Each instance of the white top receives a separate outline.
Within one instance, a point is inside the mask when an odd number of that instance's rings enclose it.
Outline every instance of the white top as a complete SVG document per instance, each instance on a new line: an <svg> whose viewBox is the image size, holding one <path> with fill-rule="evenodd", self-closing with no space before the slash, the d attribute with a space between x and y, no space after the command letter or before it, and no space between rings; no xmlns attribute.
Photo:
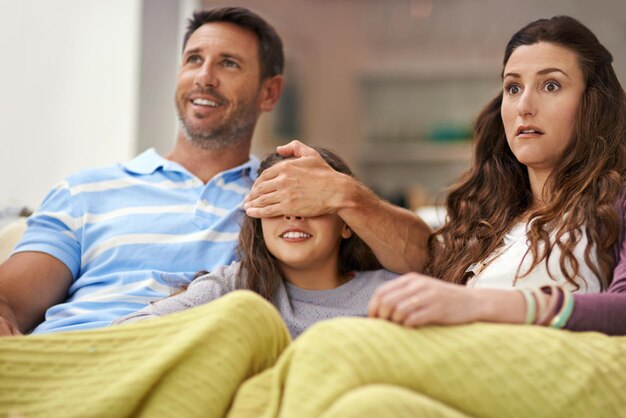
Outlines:
<svg viewBox="0 0 626 418"><path fill-rule="evenodd" d="M512 228L504 238L503 246L496 250L491 256L486 259L486 266L477 275L472 277L467 283L467 287L482 288L493 288L506 289L526 287L539 287L544 285L557 284L568 290L583 293L600 293L601 287L599 279L592 271L584 260L584 253L588 240L583 230L582 236L573 250L573 254L579 262L578 275L574 278L581 288L576 290L574 286L566 280L561 271L559 263L561 252L558 246L554 246L548 262L549 269L556 281L551 279L547 269L545 259L540 262L528 275L524 275L532 264L533 258L529 248L525 223L519 223ZM591 251L591 261L597 268L598 264L596 251ZM544 246L539 244L540 252ZM520 277L516 278L518 271ZM568 268L573 268L568 263ZM490 257L495 257L490 261Z"/></svg>

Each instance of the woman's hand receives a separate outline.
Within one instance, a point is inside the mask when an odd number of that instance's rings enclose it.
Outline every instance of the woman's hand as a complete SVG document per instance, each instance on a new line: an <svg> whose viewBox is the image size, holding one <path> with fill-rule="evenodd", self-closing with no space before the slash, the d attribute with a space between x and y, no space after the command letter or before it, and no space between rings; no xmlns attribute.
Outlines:
<svg viewBox="0 0 626 418"><path fill-rule="evenodd" d="M370 301L368 315L374 317L385 319L410 327L414 327L431 324L436 325L447 325L464 324L478 321L516 323L523 323L526 309L524 298L519 292L504 290L467 288L463 286L449 283L416 273L409 273L379 287Z"/></svg>

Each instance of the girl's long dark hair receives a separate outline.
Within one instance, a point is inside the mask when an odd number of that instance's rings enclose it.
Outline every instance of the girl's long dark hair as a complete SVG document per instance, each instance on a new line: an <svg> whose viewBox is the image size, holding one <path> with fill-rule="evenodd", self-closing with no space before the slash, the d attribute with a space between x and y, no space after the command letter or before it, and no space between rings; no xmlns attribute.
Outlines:
<svg viewBox="0 0 626 418"><path fill-rule="evenodd" d="M237 288L251 290L269 300L283 278L280 271L276 258L270 253L265 244L260 219L244 216L239 237L238 253L241 263L240 273L237 279ZM369 247L357 235L353 233L351 237L341 241L339 252L339 274L344 275L354 271L362 271L380 269L381 265ZM353 173L342 159L327 149L321 148L315 148L324 160L336 171L354 177ZM287 159L276 153L268 155L261 163L258 174L277 163Z"/></svg>
<svg viewBox="0 0 626 418"><path fill-rule="evenodd" d="M604 289L610 282L615 261L613 248L618 238L621 223L615 205L623 196L626 161L626 96L612 66L612 56L589 29L571 17L561 16L532 22L514 35L506 47L503 68L518 46L547 42L567 48L576 54L586 85L576 118L571 141L544 186L543 195L545 206L530 213L532 220L528 234L533 263L527 273L545 259L546 265L555 245L561 252L559 261L561 273L572 285L579 271L579 260L572 254L584 231L588 240L583 260L599 279ZM475 155L472 168L452 187L446 202L448 222L431 236L429 242L431 257L427 270L430 274L455 283L464 283L469 279L465 271L471 263L483 260L502 244L504 236L531 206L533 201L526 167L518 162L508 146L500 113L502 98L501 92L482 110L475 123L474 132ZM592 251L598 255L599 267L592 264Z"/></svg>

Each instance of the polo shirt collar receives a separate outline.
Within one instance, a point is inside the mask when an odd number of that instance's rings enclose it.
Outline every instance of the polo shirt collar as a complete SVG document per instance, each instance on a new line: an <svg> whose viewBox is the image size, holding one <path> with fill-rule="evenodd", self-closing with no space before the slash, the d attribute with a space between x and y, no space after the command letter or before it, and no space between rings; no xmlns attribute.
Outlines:
<svg viewBox="0 0 626 418"><path fill-rule="evenodd" d="M125 169L133 173L143 175L151 174L161 168L166 171L172 171L181 172L194 177L189 171L177 163L166 159L159 154L154 148L150 148L123 165ZM227 177L243 175L255 180L257 176L257 172L259 165L259 160L255 156L251 155L248 161L243 164L224 171L220 175Z"/></svg>
<svg viewBox="0 0 626 418"><path fill-rule="evenodd" d="M258 158L253 155L250 155L248 161L236 167L224 171L219 174L227 181L232 181L239 177L243 176L248 177L252 180L256 180L257 176L257 172L259 168L260 162Z"/></svg>
<svg viewBox="0 0 626 418"><path fill-rule="evenodd" d="M127 162L123 165L126 170L136 174L145 174L143 175L151 174L160 168L166 168L168 161L156 152L155 148L150 148L145 151L130 161Z"/></svg>

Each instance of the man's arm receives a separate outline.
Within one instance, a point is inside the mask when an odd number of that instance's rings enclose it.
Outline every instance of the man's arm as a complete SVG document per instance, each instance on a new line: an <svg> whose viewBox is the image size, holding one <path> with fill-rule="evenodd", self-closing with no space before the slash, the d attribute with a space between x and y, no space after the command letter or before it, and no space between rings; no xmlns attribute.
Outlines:
<svg viewBox="0 0 626 418"><path fill-rule="evenodd" d="M65 264L50 255L39 252L22 252L14 255L0 265L0 335L17 335L29 331L41 321L47 308L65 299L72 281L72 274Z"/></svg>
<svg viewBox="0 0 626 418"><path fill-rule="evenodd" d="M277 149L282 156L294 156L296 159L284 161L267 169L259 176L246 200L245 208L248 215L257 218L284 215L294 215L310 217L331 213L337 213L361 239L369 245L385 268L398 273L405 273L411 271L421 271L428 258L427 241L430 231L429 227L416 215L409 211L386 202L377 196L363 184L351 177L333 170L315 150L297 141L292 142Z"/></svg>

